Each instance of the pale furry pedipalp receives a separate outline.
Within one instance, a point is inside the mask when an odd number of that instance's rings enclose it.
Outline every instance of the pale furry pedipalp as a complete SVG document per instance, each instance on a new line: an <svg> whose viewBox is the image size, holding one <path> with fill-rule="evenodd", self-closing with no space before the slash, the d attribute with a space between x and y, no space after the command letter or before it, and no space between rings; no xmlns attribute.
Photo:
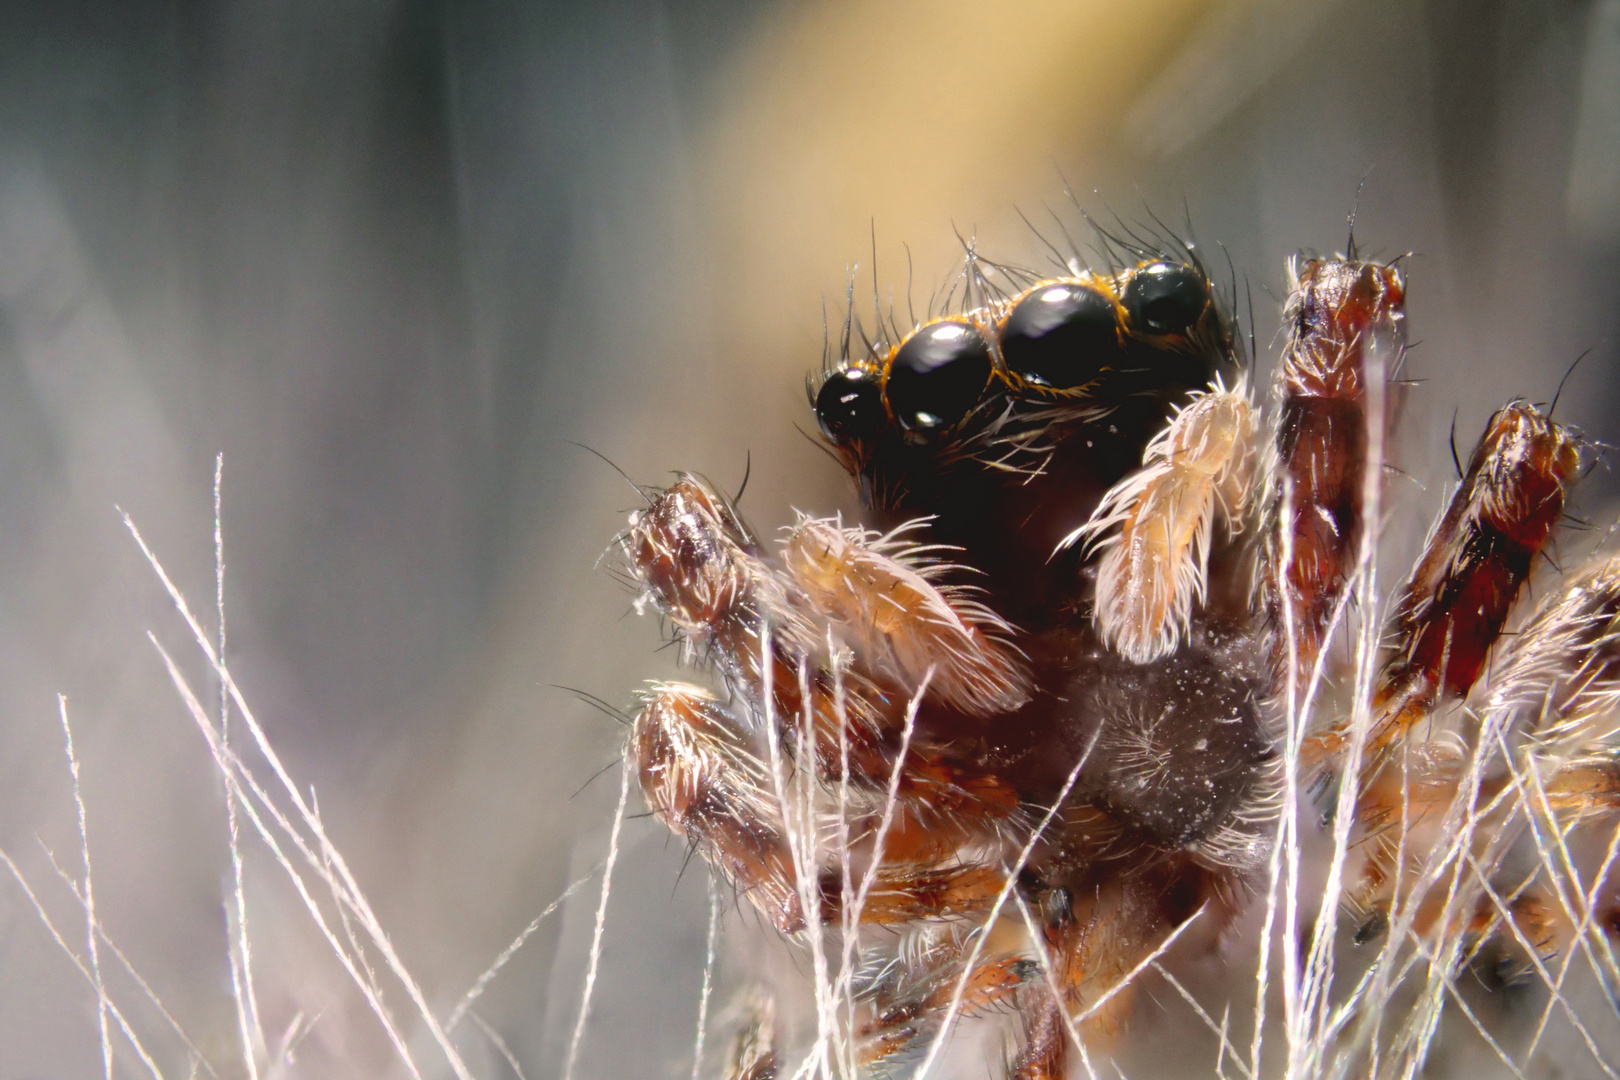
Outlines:
<svg viewBox="0 0 1620 1080"><path fill-rule="evenodd" d="M907 688L920 685L925 673L934 669L928 696L971 716L1012 711L1030 699L1030 680L1023 654L1011 643L1012 627L987 607L971 598L971 588L935 583L950 565L929 560L935 549L896 539L908 526L886 535L858 528L845 528L840 520L801 516L784 540L783 565L817 612L836 623L846 642L866 662L884 670Z"/></svg>
<svg viewBox="0 0 1620 1080"><path fill-rule="evenodd" d="M1064 539L1058 550L1080 543L1103 553L1098 570L1094 620L1106 644L1135 663L1148 663L1171 654L1187 629L1194 604L1205 599L1211 534L1217 508L1229 528L1239 532L1248 507L1256 420L1243 378L1229 391L1218 380L1210 390L1195 395L1145 449L1142 468L1110 489L1086 524Z"/></svg>

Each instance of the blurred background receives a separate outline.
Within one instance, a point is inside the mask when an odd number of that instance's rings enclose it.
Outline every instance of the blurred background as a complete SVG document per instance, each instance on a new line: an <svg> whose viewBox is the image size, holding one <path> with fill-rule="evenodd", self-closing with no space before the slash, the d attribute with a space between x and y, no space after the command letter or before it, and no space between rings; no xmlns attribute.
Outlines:
<svg viewBox="0 0 1620 1080"><path fill-rule="evenodd" d="M298 782L309 786L402 956L443 1011L536 913L601 859L618 790L621 729L559 685L627 706L639 680L674 672L652 620L628 615L631 597L594 565L637 497L584 443L643 483L691 468L734 490L752 461L744 511L767 533L803 508L855 510L845 477L812 446L803 388L852 270L903 306L909 275L920 303L955 269L964 235L996 259L1035 263L1042 249L1019 215L1084 231L1064 185L1092 212L1191 224L1209 260L1251 293L1262 372L1269 364L1288 253L1342 248L1360 182L1357 243L1383 258L1409 251L1411 374L1425 380L1407 406L1411 511L1419 532L1448 472L1452 409L1464 454L1492 409L1513 394L1545 401L1580 353L1558 412L1599 439L1620 440L1620 4L1613 0L1153 0L995 5L909 0L599 0L109 0L7 4L0 44L0 839L75 943L83 921L43 852L78 866L74 811L55 694L65 693L79 752L99 915L223 1076L239 1075L222 898L229 881L221 784L145 632L153 631L206 688L200 657L113 508L126 509L213 628L213 468L221 451L229 659L234 673ZM703 964L706 880L654 821L625 821L594 1011L575 1076L686 1076ZM246 868L257 994L272 1039L300 1012L312 1021L293 1076L403 1076L376 1024L274 866L255 848ZM0 876L0 1080L98 1075L95 1000L10 880ZM479 1003L530 1078L558 1076L576 1013L597 889L593 882L541 928ZM122 988L165 1076L186 1076L184 1049ZM481 1078L511 1074L471 1027L458 1038ZM1588 480L1587 509L1601 505L1614 481L1601 469ZM423 1075L448 1074L420 1040ZM120 1050L119 1075L144 1068Z"/></svg>

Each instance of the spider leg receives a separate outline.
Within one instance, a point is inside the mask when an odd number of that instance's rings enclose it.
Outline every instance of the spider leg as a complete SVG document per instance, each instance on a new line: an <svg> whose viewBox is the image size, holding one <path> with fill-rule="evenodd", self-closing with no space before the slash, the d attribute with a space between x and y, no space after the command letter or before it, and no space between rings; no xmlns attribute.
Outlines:
<svg viewBox="0 0 1620 1080"><path fill-rule="evenodd" d="M706 690L677 683L652 686L634 722L626 757L635 770L649 808L662 823L686 840L783 932L792 933L804 928L804 914L780 811L770 795L763 764L752 751L746 729Z"/></svg>
<svg viewBox="0 0 1620 1080"><path fill-rule="evenodd" d="M1612 749L1570 762L1560 767L1546 783L1545 793L1549 807L1561 817L1580 819L1590 816L1620 811L1620 759Z"/></svg>
<svg viewBox="0 0 1620 1080"><path fill-rule="evenodd" d="M1492 416L1456 494L1431 535L1404 589L1391 624L1397 651L1381 676L1369 749L1376 760L1442 699L1465 697L1480 676L1535 561L1550 540L1579 469L1581 442L1577 434L1543 416L1534 406L1516 401Z"/></svg>
<svg viewBox="0 0 1620 1080"><path fill-rule="evenodd" d="M1478 804L1482 796L1500 808L1481 811L1486 823L1474 826L1475 840L1467 845L1470 856L1491 867L1513 836L1526 829L1538 837L1543 861L1557 857L1545 840L1591 818L1620 809L1620 759L1616 758L1616 708L1620 703L1620 557L1610 557L1571 579L1547 599L1516 639L1503 662L1500 675L1483 704L1473 783L1466 787L1460 757L1439 780L1425 785L1422 770L1396 768L1400 757L1439 745L1433 742L1391 751L1389 762L1371 769L1357 808L1362 828L1386 834L1371 843L1357 900L1373 913L1372 926L1393 902L1391 877L1397 848L1404 846L1415 861L1430 845L1424 842L1422 816L1446 814L1448 805ZM1498 926L1511 919L1519 952L1545 956L1573 929L1566 925L1571 911L1585 908L1585 899L1571 892L1553 906L1543 887L1533 881L1515 890L1507 912L1493 898L1485 915ZM1462 649L1444 654L1428 684L1446 687L1445 678L1477 676L1482 664ZM1479 641L1468 626L1449 632L1453 640ZM1506 765L1488 776L1483 764L1501 754ZM1476 598L1468 607L1477 620L1484 607ZM1458 679L1449 685L1459 694L1469 689ZM1532 555L1521 552L1521 564L1528 566ZM1421 649L1411 646L1404 655L1421 655ZM1399 657L1391 669L1401 673Z"/></svg>
<svg viewBox="0 0 1620 1080"><path fill-rule="evenodd" d="M860 903L858 915L860 923L880 925L905 923L913 920L978 916L989 910L1005 883L1005 874L996 867L964 861L943 865L885 864L876 869L851 901ZM836 874L828 874L824 880L824 908L828 922L839 917L843 902Z"/></svg>
<svg viewBox="0 0 1620 1080"><path fill-rule="evenodd" d="M932 938L927 947L897 959L865 993L871 1017L855 1029L862 1063L869 1065L912 1051L936 1035L960 981L963 987L957 1015L977 1015L1011 1001L1035 974L1036 964L1014 956L1002 956L982 962L964 980L961 975L967 937L956 932Z"/></svg>
<svg viewBox="0 0 1620 1080"><path fill-rule="evenodd" d="M1397 852L1404 849L1416 858L1424 847L1413 834L1425 816L1441 817L1456 795L1462 771L1455 769L1437 779L1428 777L1396 748L1444 700L1465 698L1480 677L1536 559L1551 538L1579 469L1580 439L1527 404L1515 402L1493 415L1451 502L1431 532L1391 619L1392 653L1378 680L1357 809L1358 824L1371 837L1356 902L1372 911L1374 922L1390 903ZM1348 741L1348 725L1342 724L1321 737L1317 745L1326 752L1338 752ZM1496 749L1484 745L1479 751L1490 756Z"/></svg>
<svg viewBox="0 0 1620 1080"><path fill-rule="evenodd" d="M836 779L848 772L865 780L888 774L882 736L895 729L906 702L853 673L842 681L831 668L821 628L794 598L791 582L770 564L731 503L700 478L683 474L673 486L651 495L647 507L634 513L620 544L630 573L646 590L637 604L654 606L669 619L690 658L704 660L716 669L733 695L752 706L749 715L770 716L785 729L784 747L791 753L799 743L797 726L807 724L806 739L821 779Z"/></svg>
<svg viewBox="0 0 1620 1080"><path fill-rule="evenodd" d="M1521 813L1532 835L1547 820L1557 832L1590 826L1620 810L1620 614L1620 556L1609 556L1584 569L1544 602L1514 644L1486 704L1486 729L1500 733L1517 754L1516 777L1524 778ZM1577 890L1559 890L1559 904L1547 902L1548 888L1537 882L1520 891L1512 903L1514 920L1525 923L1517 937L1540 957L1556 953L1560 942L1575 937L1574 916L1590 917L1589 898ZM1594 921L1599 928L1613 930L1601 916Z"/></svg>
<svg viewBox="0 0 1620 1080"><path fill-rule="evenodd" d="M1363 502L1371 439L1384 440L1389 413L1386 382L1404 347L1404 282L1397 267L1342 258L1290 262L1290 294L1283 313L1288 336L1276 383L1280 406L1272 468L1274 488L1261 575L1262 601L1272 634L1274 665L1283 684L1290 669L1302 687L1310 678L1357 561L1363 526ZM1383 402L1376 417L1369 411Z"/></svg>

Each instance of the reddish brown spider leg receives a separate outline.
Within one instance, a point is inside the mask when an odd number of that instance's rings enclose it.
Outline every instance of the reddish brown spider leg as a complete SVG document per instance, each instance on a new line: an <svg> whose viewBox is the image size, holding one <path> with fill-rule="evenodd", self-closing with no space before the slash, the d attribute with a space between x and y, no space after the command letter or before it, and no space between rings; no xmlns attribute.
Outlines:
<svg viewBox="0 0 1620 1080"><path fill-rule="evenodd" d="M1273 524L1262 566L1266 611L1271 629L1276 670L1286 673L1291 663L1301 686L1309 679L1357 559L1361 538L1369 435L1382 440L1389 413L1387 405L1376 419L1369 416L1369 399L1389 401L1383 384L1370 396L1369 379L1385 380L1393 373L1382 364L1370 371L1367 362L1376 355L1393 368L1403 349L1404 282L1397 267L1339 259L1312 259L1291 268L1291 292L1283 315L1289 330L1276 384L1281 408L1276 437L1275 496L1268 518Z"/></svg>
<svg viewBox="0 0 1620 1080"><path fill-rule="evenodd" d="M1575 433L1545 417L1531 405L1516 402L1494 414L1458 490L1430 538L1404 590L1391 623L1397 650L1383 671L1373 705L1376 711L1369 744L1369 770L1379 767L1379 758L1444 698L1464 698L1479 678L1535 561L1550 540L1579 469L1581 440Z"/></svg>
<svg viewBox="0 0 1620 1080"><path fill-rule="evenodd" d="M981 916L989 910L1006 881L1005 874L996 867L954 863L942 867L886 863L871 875L871 884L863 899L858 896L863 879L857 875L855 883L857 896L848 898L850 903L861 899L859 919L862 923L882 925L903 923L918 919ZM836 921L845 906L840 875L831 872L823 878L823 907L827 921Z"/></svg>
<svg viewBox="0 0 1620 1080"><path fill-rule="evenodd" d="M926 864L944 859L966 844L994 841L1017 817L1021 801L1016 790L992 774L971 774L942 759L935 751L913 745L900 776L888 830L884 835L882 855L885 862ZM881 825L882 808L876 808L853 829L852 843L873 835Z"/></svg>
<svg viewBox="0 0 1620 1080"><path fill-rule="evenodd" d="M1476 683L1538 556L1549 542L1579 468L1579 437L1524 403L1512 403L1491 418L1451 503L1431 534L1391 620L1396 650L1380 676L1357 810L1362 830L1388 835L1370 847L1362 874L1361 899L1377 911L1388 905L1393 858L1409 826L1405 813L1442 811L1453 795L1406 783L1392 761L1396 745L1445 698L1464 698ZM1535 698L1530 673L1563 662L1590 662L1572 649L1571 628L1582 620L1558 603L1526 633L1502 680L1508 703ZM1323 737L1330 746L1344 745L1345 726ZM1563 714L1571 704L1563 700L1554 711ZM1575 594L1589 602L1591 587Z"/></svg>
<svg viewBox="0 0 1620 1080"><path fill-rule="evenodd" d="M1363 780L1367 782L1391 747L1443 699L1464 697L1478 679L1534 563L1550 539L1580 466L1580 436L1540 414L1532 405L1515 402L1494 414L1445 513L1436 524L1404 589L1389 628L1396 645L1380 676ZM1319 761L1342 752L1348 742L1348 726L1344 723L1314 739L1307 753Z"/></svg>
<svg viewBox="0 0 1620 1080"><path fill-rule="evenodd" d="M957 1015L975 1015L1010 1000L1032 978L1038 977L1034 963L1014 957L1002 957L983 962L962 982L964 938L954 935L936 942L916 956L899 959L881 981L868 992L871 999L871 1018L857 1029L862 1064L869 1065L911 1049L936 1036L960 981L963 987Z"/></svg>
<svg viewBox="0 0 1620 1080"><path fill-rule="evenodd" d="M823 780L842 776L846 759L853 775L870 779L887 775L879 732L894 725L897 706L854 673L840 683L816 659L827 647L821 630L793 601L790 586L763 558L754 539L730 503L697 477L683 474L670 488L650 495L648 506L634 514L621 542L629 572L646 589L645 595L672 624L692 652L713 663L736 696L758 703L768 685L775 717L784 730L784 750L793 752L800 727L808 716L811 750Z"/></svg>
<svg viewBox="0 0 1620 1080"><path fill-rule="evenodd" d="M675 683L653 686L634 722L628 755L653 815L680 836L741 891L783 932L797 932L805 922L792 858L767 770L746 730L705 690ZM861 922L886 924L933 916L975 914L989 907L1006 879L998 869L955 862L941 865L937 789L942 786L936 766L934 778L917 781L918 792L900 795L883 840L882 864L874 874L859 914ZM972 832L983 832L980 820L996 816L980 802L965 811L973 794L957 790L962 820L941 835L954 839L951 850ZM824 871L822 919L835 922L843 909L842 873L835 868ZM856 821L851 845L856 857L870 857L880 814L868 807ZM1003 811L1017 809L1015 796ZM928 830L920 822L930 816Z"/></svg>
<svg viewBox="0 0 1620 1080"><path fill-rule="evenodd" d="M633 725L627 761L637 772L646 802L654 816L688 843L743 893L783 932L792 933L804 928L804 913L779 811L744 730L707 691L691 686L668 684L652 687Z"/></svg>

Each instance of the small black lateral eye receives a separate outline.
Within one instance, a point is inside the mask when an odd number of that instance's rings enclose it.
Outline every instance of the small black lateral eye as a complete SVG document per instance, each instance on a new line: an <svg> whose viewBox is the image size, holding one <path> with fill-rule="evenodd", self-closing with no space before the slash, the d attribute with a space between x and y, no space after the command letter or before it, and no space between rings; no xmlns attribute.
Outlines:
<svg viewBox="0 0 1620 1080"><path fill-rule="evenodd" d="M881 391L875 374L863 368L854 367L833 372L827 376L816 396L815 411L819 427L825 436L834 443L843 444L874 435L880 430L885 418Z"/></svg>
<svg viewBox="0 0 1620 1080"><path fill-rule="evenodd" d="M1095 378L1117 360L1121 354L1113 302L1099 290L1082 284L1064 282L1037 287L1018 301L1003 325L1000 340L1001 352L1008 371L1031 384L1058 389L1078 388Z"/></svg>
<svg viewBox="0 0 1620 1080"><path fill-rule="evenodd" d="M1171 262L1154 262L1141 267L1133 274L1124 291L1122 299L1134 329L1147 334L1171 334L1187 330L1200 319L1209 301L1209 286L1203 275L1192 267Z"/></svg>
<svg viewBox="0 0 1620 1080"><path fill-rule="evenodd" d="M958 422L976 405L991 376L992 362L988 345L975 325L965 321L949 320L931 323L914 332L893 356L886 384L888 403L899 423L908 431L930 432Z"/></svg>

